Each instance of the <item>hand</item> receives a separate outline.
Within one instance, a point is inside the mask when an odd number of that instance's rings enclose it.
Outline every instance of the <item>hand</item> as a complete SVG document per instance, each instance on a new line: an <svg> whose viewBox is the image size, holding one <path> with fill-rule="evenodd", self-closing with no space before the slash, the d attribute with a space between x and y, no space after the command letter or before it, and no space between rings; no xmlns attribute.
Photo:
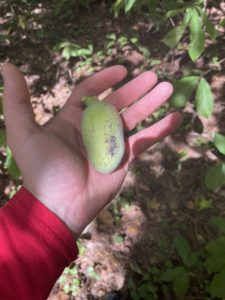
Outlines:
<svg viewBox="0 0 225 300"><path fill-rule="evenodd" d="M94 171L87 158L80 134L80 127L83 110L83 106L81 102L81 96L98 95L115 84L123 80L127 73L124 66L115 66L107 68L86 79L74 89L66 104L58 114L43 126L36 124L28 90L22 73L12 64L4 64L1 71L4 81L3 105L7 134L8 144L12 151L22 175L24 186L40 201L64 221L74 234L77 239L83 230L94 218L103 207L112 200L118 192L125 178L129 164L134 158L152 145L171 133L181 124L182 118L179 113L173 113L151 126L125 139L126 147L126 152L122 163L117 170L110 174L105 175ZM121 115L125 130L132 130L138 122L146 118L171 96L173 90L170 83L162 82L157 85L157 76L152 72L145 72L122 87L111 93L104 101L110 102L119 110L125 107L129 106Z"/></svg>

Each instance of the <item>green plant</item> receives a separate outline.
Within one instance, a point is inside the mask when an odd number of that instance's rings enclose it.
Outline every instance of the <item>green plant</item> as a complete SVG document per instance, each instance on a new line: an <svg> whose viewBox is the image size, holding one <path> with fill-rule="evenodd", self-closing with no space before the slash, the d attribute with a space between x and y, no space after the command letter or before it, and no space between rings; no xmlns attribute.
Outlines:
<svg viewBox="0 0 225 300"><path fill-rule="evenodd" d="M85 247L80 239L78 241L77 239L77 244L79 252L79 256L83 256L84 255L86 251L86 247Z"/></svg>
<svg viewBox="0 0 225 300"><path fill-rule="evenodd" d="M161 280L166 282L171 283L174 292L177 297L180 297L185 295L189 289L191 276L192 269L196 267L197 263L199 264L199 258L201 253L199 252L192 252L189 245L188 241L182 236L178 234L174 240L174 247L178 256L181 261L182 264L178 266L171 266L164 271L161 276Z"/></svg>
<svg viewBox="0 0 225 300"><path fill-rule="evenodd" d="M132 300L143 300L141 299L148 300L154 300L158 299L157 292L158 294L158 289L156 285L154 283L154 275L159 273L161 271L160 270L156 268L152 268L151 272L144 274L143 273L139 268L135 268L135 273L138 273L141 278L140 282L137 284L135 281L135 275L128 278L128 281L127 286L129 291L129 295Z"/></svg>
<svg viewBox="0 0 225 300"><path fill-rule="evenodd" d="M187 76L173 82L174 86L174 93L169 104L173 107L177 107L177 108L185 106L188 100L192 98L195 92L194 99L195 97L194 105L195 103L196 112L201 116L206 118L210 117L213 111L214 98L209 84L205 78L201 76Z"/></svg>
<svg viewBox="0 0 225 300"><path fill-rule="evenodd" d="M105 50L106 55L111 55L113 49L117 49L117 51L119 51L123 49L123 47L128 45L131 46L137 46L140 51L144 52L145 49L146 53L148 52L146 51L150 51L146 48L144 46L142 50L139 40L137 36L133 36L129 37L125 35L116 35L116 33L112 32L106 35Z"/></svg>
<svg viewBox="0 0 225 300"><path fill-rule="evenodd" d="M209 290L211 294L213 297L224 298L225 296L225 288L224 284L225 278L225 226L225 217L215 216L211 218L211 222L217 227L219 231L222 235L220 233L219 237L214 240L212 240L207 244L205 248L207 252L207 257L205 262L205 266L208 272L214 275L210 285Z"/></svg>
<svg viewBox="0 0 225 300"><path fill-rule="evenodd" d="M198 292L198 295L202 295L202 299L224 299L225 295L225 286L224 288L225 273L225 218L220 216L213 216L209 225L212 230L215 225L218 230L218 235L202 246L197 251L193 251L187 239L179 233L175 237L172 244L168 247L166 252L162 255L168 259L156 266L149 267L148 272L143 270L138 266L133 263L130 266L133 273L128 277L128 289L130 293L130 298L136 300L151 300L159 299L159 295L164 298L174 293L176 299L189 299L189 295L195 296L192 291ZM171 253L171 246L175 250ZM168 250L170 254L168 258Z"/></svg>
<svg viewBox="0 0 225 300"><path fill-rule="evenodd" d="M10 174L13 179L16 179L20 177L20 172L15 160L9 147L7 145L6 150L6 159L4 163L4 168L7 169L8 173Z"/></svg>
<svg viewBox="0 0 225 300"><path fill-rule="evenodd" d="M64 272L58 280L59 283L62 290L67 294L69 294L75 297L78 293L80 289L80 282L77 269L76 266L74 266L69 268L70 267L65 268Z"/></svg>
<svg viewBox="0 0 225 300"><path fill-rule="evenodd" d="M91 58L92 58L93 52L93 45L91 44L89 44L87 48L84 48L77 44L68 41L64 41L60 43L54 48L55 51L60 50L62 50L62 57L63 57L68 60L72 57L76 57L85 60Z"/></svg>
<svg viewBox="0 0 225 300"><path fill-rule="evenodd" d="M219 162L209 168L206 174L205 179L205 183L208 189L213 190L222 186L225 184L225 161L224 163L225 155L225 136L221 134L217 133L214 134L213 143L214 147L220 154L221 158Z"/></svg>
<svg viewBox="0 0 225 300"><path fill-rule="evenodd" d="M172 1L164 0L160 1L154 0L146 1L148 0L117 0L112 9L117 17L122 8L126 14L134 11L141 11L142 8L147 8L149 16L156 23L160 21L161 23L170 22L173 28L163 37L162 42L171 48L177 47L188 28L189 30L189 44L187 48L188 53L192 61L196 60L201 56L205 49L205 40L206 34L213 42L217 37L217 31L207 15L207 9L206 2L202 0L185 1Z"/></svg>
<svg viewBox="0 0 225 300"><path fill-rule="evenodd" d="M16 164L15 160L9 147L7 146L6 133L5 129L0 129L0 147L5 154L6 159L5 160L3 163L5 170L6 168L8 172L13 179L17 179L20 175L20 172ZM2 102L2 97L3 87L0 86L0 119L4 118L3 117Z"/></svg>

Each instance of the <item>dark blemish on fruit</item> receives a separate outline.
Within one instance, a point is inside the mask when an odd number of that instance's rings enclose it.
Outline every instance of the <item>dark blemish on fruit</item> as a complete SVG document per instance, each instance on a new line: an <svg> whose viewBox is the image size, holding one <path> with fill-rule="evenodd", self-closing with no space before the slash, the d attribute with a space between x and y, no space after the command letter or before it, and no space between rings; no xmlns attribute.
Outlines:
<svg viewBox="0 0 225 300"><path fill-rule="evenodd" d="M109 146L108 148L108 152L111 156L112 158L115 154L116 150L118 147L116 140L116 137L115 136L111 136L106 140L106 144L107 142Z"/></svg>

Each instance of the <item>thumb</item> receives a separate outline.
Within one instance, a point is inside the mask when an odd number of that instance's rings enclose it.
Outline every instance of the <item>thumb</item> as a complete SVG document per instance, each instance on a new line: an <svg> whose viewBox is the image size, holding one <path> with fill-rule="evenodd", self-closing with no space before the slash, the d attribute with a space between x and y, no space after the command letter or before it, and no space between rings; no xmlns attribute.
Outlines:
<svg viewBox="0 0 225 300"><path fill-rule="evenodd" d="M2 66L1 71L2 76L4 81L3 104L3 109L6 127L7 133L7 139L9 145L12 149L17 145L25 140L28 135L29 131L34 127L35 122L34 115L27 86L23 75L15 65L7 63Z"/></svg>

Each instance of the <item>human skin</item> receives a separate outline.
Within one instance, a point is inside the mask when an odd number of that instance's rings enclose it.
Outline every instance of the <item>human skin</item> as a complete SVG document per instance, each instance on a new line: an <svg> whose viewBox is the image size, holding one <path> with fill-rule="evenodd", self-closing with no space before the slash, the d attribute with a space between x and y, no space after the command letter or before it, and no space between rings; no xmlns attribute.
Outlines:
<svg viewBox="0 0 225 300"><path fill-rule="evenodd" d="M75 87L66 103L59 113L43 126L36 123L27 86L23 75L16 66L7 63L2 66L1 72L4 81L3 108L7 134L7 143L11 149L22 175L23 186L65 223L77 239L88 224L96 217L100 210L116 196L120 189L132 160L151 146L174 131L182 123L182 115L177 112L170 114L153 125L125 138L125 156L120 166L112 174L101 174L94 170L87 157L80 133L81 120L84 109L81 99L84 96L97 96L109 88L122 81L127 76L127 71L125 67L118 65L107 68L91 76ZM173 91L172 85L167 82L157 83L157 77L155 73L148 71L143 73L120 88L109 94L104 100L115 106L118 111L127 107L121 114L125 133L134 129L138 122L142 121L169 99Z"/></svg>

